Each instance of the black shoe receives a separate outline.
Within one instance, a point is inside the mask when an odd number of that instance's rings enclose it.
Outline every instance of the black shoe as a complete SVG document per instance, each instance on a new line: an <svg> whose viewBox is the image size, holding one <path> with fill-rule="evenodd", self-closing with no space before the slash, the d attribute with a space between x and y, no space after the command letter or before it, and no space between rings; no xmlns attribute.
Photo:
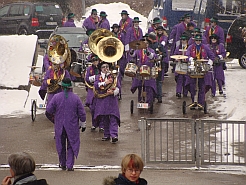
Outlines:
<svg viewBox="0 0 246 185"><path fill-rule="evenodd" d="M112 143L115 143L119 140L117 139L119 138L115 137L113 138L112 139Z"/></svg>
<svg viewBox="0 0 246 185"><path fill-rule="evenodd" d="M220 89L219 94L222 95L223 93L222 89L221 91Z"/></svg>
<svg viewBox="0 0 246 185"><path fill-rule="evenodd" d="M68 168L67 171L74 171L74 168Z"/></svg>
<svg viewBox="0 0 246 185"><path fill-rule="evenodd" d="M176 93L176 97L181 98L181 93Z"/></svg>
<svg viewBox="0 0 246 185"><path fill-rule="evenodd" d="M162 103L162 100L158 100L158 103Z"/></svg>
<svg viewBox="0 0 246 185"><path fill-rule="evenodd" d="M63 169L61 170L66 170L66 166L63 166L59 165L59 168Z"/></svg>
<svg viewBox="0 0 246 185"><path fill-rule="evenodd" d="M100 140L105 141L109 141L110 139L110 137L104 137Z"/></svg>

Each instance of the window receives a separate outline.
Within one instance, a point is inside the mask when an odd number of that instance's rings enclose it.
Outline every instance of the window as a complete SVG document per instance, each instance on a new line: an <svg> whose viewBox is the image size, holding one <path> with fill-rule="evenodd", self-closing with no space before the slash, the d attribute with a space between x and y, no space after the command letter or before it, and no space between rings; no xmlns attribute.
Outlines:
<svg viewBox="0 0 246 185"><path fill-rule="evenodd" d="M184 1L178 0L173 0L172 3L172 10L190 10L192 11L194 7L194 0L184 0L186 1L182 0Z"/></svg>
<svg viewBox="0 0 246 185"><path fill-rule="evenodd" d="M22 11L23 13L22 9L23 11L23 5L12 5L10 9L9 16L21 16L23 15Z"/></svg>
<svg viewBox="0 0 246 185"><path fill-rule="evenodd" d="M44 15L62 15L62 12L59 6L57 5L52 5L49 4L45 5L37 5L36 8L36 13L39 15L43 14Z"/></svg>
<svg viewBox="0 0 246 185"><path fill-rule="evenodd" d="M25 16L30 15L30 6L26 5L24 5L24 14Z"/></svg>
<svg viewBox="0 0 246 185"><path fill-rule="evenodd" d="M10 6L4 6L4 7L0 9L0 17L6 17Z"/></svg>

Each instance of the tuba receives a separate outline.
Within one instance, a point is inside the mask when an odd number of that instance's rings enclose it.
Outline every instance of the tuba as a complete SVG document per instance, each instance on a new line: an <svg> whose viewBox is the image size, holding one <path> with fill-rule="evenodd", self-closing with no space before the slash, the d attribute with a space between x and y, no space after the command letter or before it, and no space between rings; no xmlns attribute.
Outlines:
<svg viewBox="0 0 246 185"><path fill-rule="evenodd" d="M54 93L60 88L59 83L60 82L62 81L65 75L65 68L69 66L70 66L71 58L71 53L66 40L65 39L65 38L59 35L53 35L49 40L47 49L47 53L50 61L51 61L53 65L59 65L63 70L62 74L56 79L54 84L50 84L48 87L48 93ZM53 70L56 72L57 72L57 70Z"/></svg>
<svg viewBox="0 0 246 185"><path fill-rule="evenodd" d="M119 39L115 37L113 33L106 29L97 29L90 35L88 43L89 47L93 53L95 53L101 60L109 63L113 63L120 59L122 56L124 51L124 47L122 43Z"/></svg>
<svg viewBox="0 0 246 185"><path fill-rule="evenodd" d="M106 62L109 63L114 63L122 57L124 50L124 46L121 41L117 38L115 37L113 33L106 29L97 29L91 34L89 38L88 45L92 52L98 56L101 60ZM105 87L104 91L105 91L110 88L111 89L115 89L117 84L117 72L118 71L114 70L109 74L111 75L113 79L113 83ZM94 95L98 98L103 98L109 95L106 94L108 93L100 94L102 93L96 91L93 87Z"/></svg>

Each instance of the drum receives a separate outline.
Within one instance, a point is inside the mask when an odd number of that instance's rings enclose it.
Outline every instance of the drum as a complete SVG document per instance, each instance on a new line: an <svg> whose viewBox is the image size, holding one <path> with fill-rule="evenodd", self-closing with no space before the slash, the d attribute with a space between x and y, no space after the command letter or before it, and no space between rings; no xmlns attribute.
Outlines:
<svg viewBox="0 0 246 185"><path fill-rule="evenodd" d="M206 60L200 59L202 60L198 60L194 61L194 63L189 62L188 65L188 71L187 71L189 76L192 78L204 78L204 76L210 69L210 68L207 62L209 61L207 60Z"/></svg>
<svg viewBox="0 0 246 185"><path fill-rule="evenodd" d="M188 63L187 62L183 62L179 61L176 63L175 71L176 73L181 74L187 74L188 67Z"/></svg>
<svg viewBox="0 0 246 185"><path fill-rule="evenodd" d="M155 79L156 78L158 77L158 68L159 67L155 66L151 68L151 78Z"/></svg>
<svg viewBox="0 0 246 185"><path fill-rule="evenodd" d="M137 66L136 64L132 63L127 63L125 70L125 75L131 77L135 77L137 72L138 67Z"/></svg>
<svg viewBox="0 0 246 185"><path fill-rule="evenodd" d="M145 77L149 77L150 75L150 67L146 65L142 65L140 68L139 72L140 76Z"/></svg>

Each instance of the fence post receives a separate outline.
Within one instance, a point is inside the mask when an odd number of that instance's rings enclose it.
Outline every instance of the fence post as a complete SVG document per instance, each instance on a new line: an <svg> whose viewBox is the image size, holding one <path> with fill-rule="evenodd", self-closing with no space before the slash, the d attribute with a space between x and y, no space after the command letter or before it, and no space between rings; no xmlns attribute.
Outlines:
<svg viewBox="0 0 246 185"><path fill-rule="evenodd" d="M200 120L195 119L195 129L196 135L195 133L196 141L196 157L195 155L196 159L196 166L198 169L199 171L201 162L200 155L200 141L201 143L200 139L200 135L201 129L200 130L201 126L201 120L199 119Z"/></svg>
<svg viewBox="0 0 246 185"><path fill-rule="evenodd" d="M141 120L138 120L139 127L141 132L141 156L144 163L146 164L146 121L144 117L141 117Z"/></svg>

